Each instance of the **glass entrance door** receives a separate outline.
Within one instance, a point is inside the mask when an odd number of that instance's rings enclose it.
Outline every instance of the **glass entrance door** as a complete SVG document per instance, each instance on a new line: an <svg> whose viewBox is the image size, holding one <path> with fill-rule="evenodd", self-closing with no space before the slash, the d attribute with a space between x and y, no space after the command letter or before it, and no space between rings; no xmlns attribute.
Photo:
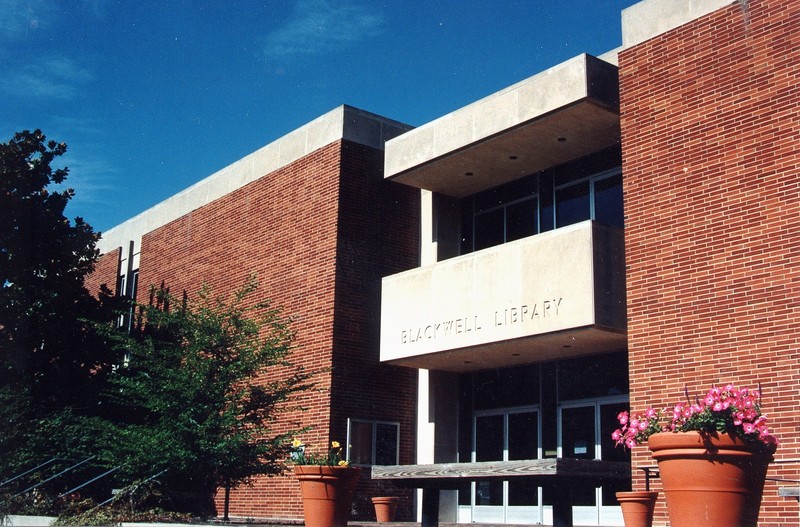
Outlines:
<svg viewBox="0 0 800 527"><path fill-rule="evenodd" d="M627 404L627 397L606 397L597 399L561 403L559 407L559 440L558 457L582 459L604 459L612 461L629 460L629 455L621 449L614 449L614 444L610 437L616 421L615 417L621 405ZM590 484L574 485L572 489L573 495L573 525L623 525L620 511L615 499L615 492L630 485L626 482L616 485L606 485L597 488Z"/></svg>
<svg viewBox="0 0 800 527"><path fill-rule="evenodd" d="M495 461L537 459L541 457L539 413L537 407L526 407L478 412L473 416L473 461ZM522 481L491 481L474 482L471 487L471 522L480 523L541 523L540 494L539 489L530 483Z"/></svg>

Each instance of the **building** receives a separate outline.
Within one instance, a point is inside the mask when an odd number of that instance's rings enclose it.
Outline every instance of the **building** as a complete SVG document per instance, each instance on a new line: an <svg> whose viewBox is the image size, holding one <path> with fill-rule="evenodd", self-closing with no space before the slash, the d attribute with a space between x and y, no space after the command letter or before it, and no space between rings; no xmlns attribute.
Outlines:
<svg viewBox="0 0 800 527"><path fill-rule="evenodd" d="M343 105L238 161L149 210L104 233L100 246L103 255L92 281L95 291L103 282L123 295L134 296L138 286L140 302L147 302L148 287L164 284L173 294L196 293L205 282L215 293L226 294L242 286L252 272L258 277L260 300L269 300L295 319L297 351L290 360L310 371L329 369L314 378L323 392L308 392L301 402L307 410L290 418L314 429L300 439L319 453L333 440L352 445L351 458L367 462L413 463L414 404L416 380L413 370L379 363L378 356L380 277L417 265L418 219L407 212L418 208L418 191L383 180L383 142L409 129L405 125ZM231 492L230 513L233 517L300 518L302 511L297 481L289 478L265 478ZM368 497L380 491L362 483L363 507L371 509ZM373 436L391 449L375 452ZM411 501L405 500L406 516L410 516Z"/></svg>
<svg viewBox="0 0 800 527"><path fill-rule="evenodd" d="M798 501L781 491L800 479L800 422L795 411L800 375L800 3L792 0L645 0L623 11L623 46L600 57L581 55L415 129L345 106L209 178L219 189L206 192L203 182L170 200L182 208L159 220L151 210L107 233L98 275L109 284L139 268L141 284L165 282L190 291L203 279L227 289L255 265L273 289L265 294L300 317L299 348L333 366L330 397L314 403L320 439L353 434L353 425L400 432L379 437L379 450L398 448L400 464L561 457L632 460L632 480L613 487L574 486L576 525L622 525L613 491L645 485L639 467L653 464L645 447L628 454L609 441L619 409L673 404L686 388L697 393L716 383L763 386L763 406L781 442L762 501L760 526L797 525ZM511 481L471 484L441 494L442 521L510 523L549 522L553 492ZM234 514L271 517L299 515L292 482L276 480L236 494ZM335 117L345 124L323 139L310 141ZM663 499L656 512L656 525L666 525ZM293 153L303 133L307 149Z"/></svg>

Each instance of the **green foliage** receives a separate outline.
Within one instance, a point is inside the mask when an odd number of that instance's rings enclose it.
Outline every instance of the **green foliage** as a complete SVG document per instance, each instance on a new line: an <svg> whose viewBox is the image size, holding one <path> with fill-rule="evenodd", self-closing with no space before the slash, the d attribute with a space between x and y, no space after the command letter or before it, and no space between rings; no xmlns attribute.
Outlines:
<svg viewBox="0 0 800 527"><path fill-rule="evenodd" d="M292 441L290 454L292 463L299 465L343 466L347 466L350 464L344 458L342 454L342 447L338 441L332 441L330 447L325 451L321 453L317 453L311 452L300 440L296 439Z"/></svg>
<svg viewBox="0 0 800 527"><path fill-rule="evenodd" d="M0 144L0 431L0 481L54 458L64 459L67 464L96 455L95 460L13 500L2 500L0 516L11 508L54 511L59 507L75 505L72 514L101 514L85 498L109 496L111 476L64 499L58 496L113 466L118 483L145 479L162 471L160 493L149 495L154 502L168 496L173 507L194 512L208 512L217 487L246 483L255 475L280 473L289 454L289 441L301 429L273 433L270 427L281 412L290 411L292 395L312 387L311 374L288 362L294 336L288 320L268 304L251 301L256 285L252 279L228 301L203 290L195 300L171 298L165 291L155 292L149 305L138 306L140 317L130 335L112 325L114 304L107 293L97 300L84 288L84 280L98 261L97 234L80 217L71 222L63 214L74 190L60 190L69 170L51 166L66 150L65 144L47 140L40 130L19 132L9 142ZM30 475L29 480L44 480L59 468L49 466ZM29 481L20 480L15 492L28 486Z"/></svg>
<svg viewBox="0 0 800 527"><path fill-rule="evenodd" d="M67 168L53 168L53 163L66 152L66 145L47 140L40 130L18 132L10 141L0 144L0 431L0 477L5 478L35 466L51 457L85 457L86 442L92 440L83 434L78 424L79 415L94 412L105 377L115 360L104 338L95 331L95 322L110 320L111 309L92 297L84 287L84 277L93 270L98 254L95 245L99 236L79 217L72 224L63 214L74 193L71 189L54 190L65 182L68 172ZM77 470L59 481L67 486L83 475Z"/></svg>
<svg viewBox="0 0 800 527"><path fill-rule="evenodd" d="M108 315L84 287L84 277L93 270L99 254L95 246L99 236L79 217L72 224L64 215L65 208L75 192L71 189L56 191L51 187L64 183L68 172L66 168L54 169L50 164L66 152L66 145L47 140L40 130L18 132L8 143L0 143L0 351L0 379L4 384L24 385L35 406L63 407L72 404L84 404L87 398L83 394L93 395L92 386L98 384L96 372L109 364L110 357L104 355L105 346L96 341L91 325L86 319L95 320Z"/></svg>
<svg viewBox="0 0 800 527"><path fill-rule="evenodd" d="M287 362L294 336L288 319L267 303L247 303L256 287L252 279L229 300L215 296L205 287L194 301L184 297L180 304L164 290L153 292L151 304L141 307L141 317L132 334L118 339L117 346L128 354L127 363L112 375L104 406L108 418L97 422L109 465L120 466L123 475L130 479L143 478L163 470L166 489L170 489L174 507L198 513L210 512L214 489L227 485L233 487L249 481L252 476L280 474L285 468L289 439L300 430L273 433L270 426L280 412L292 410L288 403L294 394L312 387L311 374Z"/></svg>

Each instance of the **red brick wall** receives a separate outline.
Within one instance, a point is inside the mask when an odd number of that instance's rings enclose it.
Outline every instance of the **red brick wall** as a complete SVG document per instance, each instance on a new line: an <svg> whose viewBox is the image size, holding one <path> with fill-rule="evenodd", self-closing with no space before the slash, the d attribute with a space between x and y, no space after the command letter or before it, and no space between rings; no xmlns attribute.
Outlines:
<svg viewBox="0 0 800 527"><path fill-rule="evenodd" d="M620 53L621 108L625 205L631 403L633 408L667 405L680 399L685 385L694 393L704 392L711 384L731 382L744 386L763 385L765 410L781 442L777 459L800 459L800 420L797 409L800 392L800 103L800 3L795 0L752 0L734 4ZM778 497L775 483L767 482L759 525L796 525L800 514L796 500ZM800 480L800 463L773 464L769 476ZM653 464L646 449L635 452L636 463ZM666 521L662 499L656 521Z"/></svg>
<svg viewBox="0 0 800 527"><path fill-rule="evenodd" d="M145 298L148 286L165 283L173 294L194 293L206 282L219 294L241 287L249 273L256 273L260 283L259 294L295 318L296 350L290 360L309 369L330 368L328 372L317 376L318 386L330 391L306 393L301 402L308 410L290 418L315 428L301 439L313 447L322 448L332 439L345 443L347 417L402 421L405 462L410 462L412 448L414 372L378 365L378 337L380 276L415 266L418 241L416 223L417 193L382 180L383 152L345 142L334 143L143 236L140 264L140 298ZM301 518L298 483L289 477L256 479L253 486L233 490L230 515L269 518ZM362 483L360 496L370 492Z"/></svg>
<svg viewBox="0 0 800 527"><path fill-rule="evenodd" d="M418 235L419 191L399 184L381 180L383 154L358 144L344 143L340 191L336 283L336 306L334 314L334 331L331 428L332 437L345 439L347 418L400 422L401 443L400 462L409 464L415 461L416 382L417 370L379 364L380 292L381 278L418 266ZM354 505L362 519L374 519L374 512L369 497L381 495L403 495L399 518L411 519L411 494L384 483L368 482L367 474L363 474Z"/></svg>
<svg viewBox="0 0 800 527"><path fill-rule="evenodd" d="M89 293L97 297L103 286L107 287L112 293L116 293L117 281L120 269L121 248L117 248L101 255L96 265L94 272L87 276L85 280L85 286Z"/></svg>

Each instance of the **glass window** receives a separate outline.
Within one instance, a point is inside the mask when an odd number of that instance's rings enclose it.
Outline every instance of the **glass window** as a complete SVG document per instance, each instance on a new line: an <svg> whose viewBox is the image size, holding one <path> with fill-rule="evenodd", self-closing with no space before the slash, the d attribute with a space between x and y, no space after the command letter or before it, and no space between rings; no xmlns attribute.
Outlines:
<svg viewBox="0 0 800 527"><path fill-rule="evenodd" d="M505 242L512 241L536 234L538 231L538 218L537 201L535 198L526 200L510 205L506 208L506 220L505 218L506 229Z"/></svg>
<svg viewBox="0 0 800 527"><path fill-rule="evenodd" d="M478 410L538 404L539 400L539 365L528 365L480 372L471 375L472 404L475 410Z"/></svg>
<svg viewBox="0 0 800 527"><path fill-rule="evenodd" d="M590 200L590 185L588 180L587 180L556 189L556 227L562 227L590 219L591 215Z"/></svg>
<svg viewBox="0 0 800 527"><path fill-rule="evenodd" d="M353 465L391 465L398 464L399 446L399 423L351 419L348 423L348 437L347 458Z"/></svg>
<svg viewBox="0 0 800 527"><path fill-rule="evenodd" d="M600 355L562 360L557 363L559 395L563 399L579 399L606 396L613 396L628 393L628 355L623 351Z"/></svg>
<svg viewBox="0 0 800 527"><path fill-rule="evenodd" d="M624 223L622 185L619 151L609 150L539 172L475 194L462 202L461 242L462 255L590 219L622 228Z"/></svg>
<svg viewBox="0 0 800 527"><path fill-rule="evenodd" d="M474 247L476 251L532 235L538 233L538 203L536 197L530 197L507 204L501 205L489 210L475 213L474 218Z"/></svg>
<svg viewBox="0 0 800 527"><path fill-rule="evenodd" d="M348 453L347 457L351 464L372 464L372 423L351 421L350 426L348 444Z"/></svg>
<svg viewBox="0 0 800 527"><path fill-rule="evenodd" d="M624 224L622 183L622 173L613 176L601 179L595 182L594 187L594 219L599 222L622 228Z"/></svg>
<svg viewBox="0 0 800 527"><path fill-rule="evenodd" d="M489 415L485 416L476 417L475 430L475 461L479 462L484 461L496 461L503 460L504 442L504 415Z"/></svg>
<svg viewBox="0 0 800 527"><path fill-rule="evenodd" d="M381 423L375 423L375 458L373 464L382 465L391 465L398 464L398 458L399 424Z"/></svg>
<svg viewBox="0 0 800 527"><path fill-rule="evenodd" d="M475 216L474 237L474 244L475 250L480 250L503 243L505 234L504 229L504 208L499 208L491 211L478 214Z"/></svg>

